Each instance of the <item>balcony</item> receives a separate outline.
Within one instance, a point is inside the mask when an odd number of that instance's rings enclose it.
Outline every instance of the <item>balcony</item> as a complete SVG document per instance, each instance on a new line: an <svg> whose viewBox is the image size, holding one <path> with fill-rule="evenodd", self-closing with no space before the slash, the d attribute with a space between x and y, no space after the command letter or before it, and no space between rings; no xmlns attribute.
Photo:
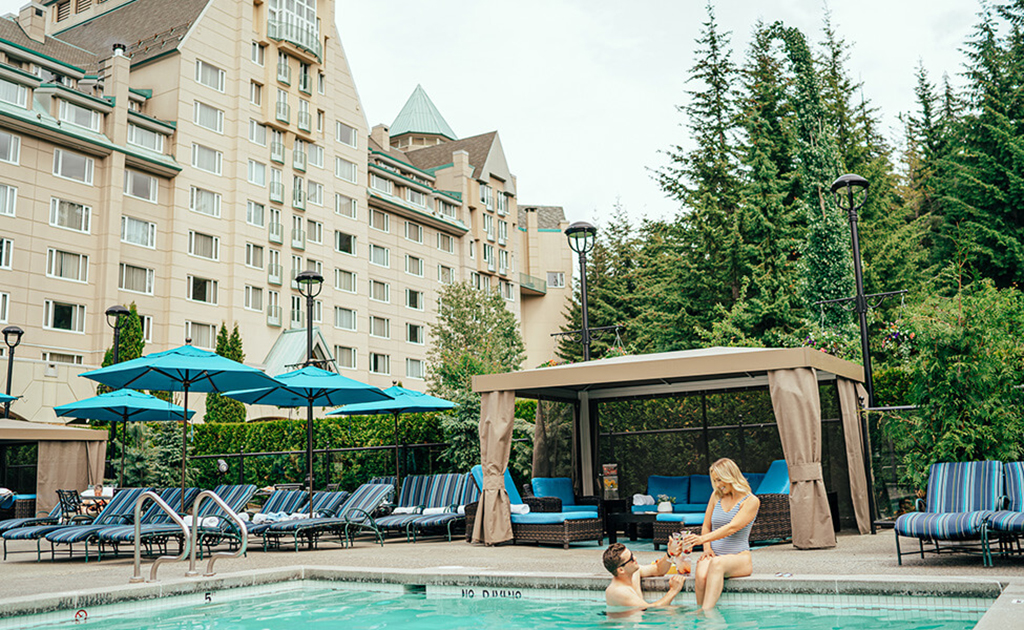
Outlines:
<svg viewBox="0 0 1024 630"><path fill-rule="evenodd" d="M314 29L286 23L278 20L268 20L268 38L280 41L286 41L315 55L318 59L322 59L322 45L319 40L319 35Z"/></svg>
<svg viewBox="0 0 1024 630"><path fill-rule="evenodd" d="M312 115L307 111L299 111L297 117L297 124L300 130L307 132L312 132Z"/></svg>
<svg viewBox="0 0 1024 630"><path fill-rule="evenodd" d="M283 63L279 62L277 65L277 79L278 81L287 85L291 85L291 68L287 63Z"/></svg>
<svg viewBox="0 0 1024 630"><path fill-rule="evenodd" d="M293 169L305 172L307 169L307 155L305 151L295 149L297 150L293 150L293 161L292 165Z"/></svg>
<svg viewBox="0 0 1024 630"><path fill-rule="evenodd" d="M290 309L290 328L303 328L305 324L305 320L304 311L301 309Z"/></svg>
<svg viewBox="0 0 1024 630"><path fill-rule="evenodd" d="M271 142L270 147L270 160L282 164L285 162L285 145L281 142Z"/></svg>
<svg viewBox="0 0 1024 630"><path fill-rule="evenodd" d="M303 192L301 188L295 188L293 191L292 207L296 209L305 210L305 197Z"/></svg>
<svg viewBox="0 0 1024 630"><path fill-rule="evenodd" d="M271 222L268 225L268 239L270 242L279 244L283 243L283 227L281 223Z"/></svg>
<svg viewBox="0 0 1024 630"><path fill-rule="evenodd" d="M505 266L500 266L498 270L499 275L507 276L508 274L508 268Z"/></svg>
<svg viewBox="0 0 1024 630"><path fill-rule="evenodd" d="M269 194L271 202L283 203L284 199L284 187L283 183L271 181L269 188Z"/></svg>
<svg viewBox="0 0 1024 630"><path fill-rule="evenodd" d="M491 242L495 242L495 236L493 230L487 232L486 235L487 240Z"/></svg>
<svg viewBox="0 0 1024 630"><path fill-rule="evenodd" d="M491 261L487 261L487 270L490 272L494 272L496 268L495 263L493 260L489 260Z"/></svg>
<svg viewBox="0 0 1024 630"><path fill-rule="evenodd" d="M499 235L497 241L499 245L503 246L506 245L506 239L504 235Z"/></svg>
<svg viewBox="0 0 1024 630"><path fill-rule="evenodd" d="M283 270L281 264L268 264L268 284L281 286L283 279Z"/></svg>
<svg viewBox="0 0 1024 630"><path fill-rule="evenodd" d="M275 109L276 119L287 124L290 124L290 105L285 102L277 102Z"/></svg>
<svg viewBox="0 0 1024 630"><path fill-rule="evenodd" d="M282 324L281 317L282 319L282 310L280 306L268 306L267 311L267 324L270 326L280 327Z"/></svg>
<svg viewBox="0 0 1024 630"><path fill-rule="evenodd" d="M294 228L292 229L291 246L296 249L304 250L306 245L306 235L305 230Z"/></svg>
<svg viewBox="0 0 1024 630"><path fill-rule="evenodd" d="M307 94L312 94L312 80L310 74L299 74L299 82L298 84L299 90Z"/></svg>
<svg viewBox="0 0 1024 630"><path fill-rule="evenodd" d="M547 283L545 280L522 273L519 273L519 282L522 294L533 295L545 295L547 290Z"/></svg>

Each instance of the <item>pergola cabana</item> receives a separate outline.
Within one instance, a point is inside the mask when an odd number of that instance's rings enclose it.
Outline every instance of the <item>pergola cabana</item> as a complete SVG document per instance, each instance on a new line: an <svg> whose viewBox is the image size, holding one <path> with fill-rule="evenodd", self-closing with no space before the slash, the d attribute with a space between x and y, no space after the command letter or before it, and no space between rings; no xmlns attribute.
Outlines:
<svg viewBox="0 0 1024 630"><path fill-rule="evenodd" d="M56 489L75 489L81 491L103 480L108 432L68 427L61 425L6 419L0 419L0 447L4 446L31 443L38 443L37 458L36 510L50 510L57 502Z"/></svg>
<svg viewBox="0 0 1024 630"><path fill-rule="evenodd" d="M820 382L835 381L839 397L852 502L859 531L866 534L870 527L868 500L869 487L863 455L867 439L858 412L858 384L864 380L862 366L809 348L715 348L619 357L553 367L473 377L473 390L482 394L480 428L481 454L484 482L472 539L493 545L512 539L509 503L502 479L510 456L515 397L563 402L573 405L579 445L579 465L583 494L595 494L599 404L610 401L673 396L692 392L768 388L791 481L790 498L794 547L807 549L835 547L836 541L822 474Z"/></svg>

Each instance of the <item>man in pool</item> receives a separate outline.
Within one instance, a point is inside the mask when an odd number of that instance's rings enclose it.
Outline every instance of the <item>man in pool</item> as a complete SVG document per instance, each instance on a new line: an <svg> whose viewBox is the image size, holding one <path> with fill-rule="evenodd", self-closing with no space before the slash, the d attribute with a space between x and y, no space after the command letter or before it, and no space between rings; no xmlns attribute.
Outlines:
<svg viewBox="0 0 1024 630"><path fill-rule="evenodd" d="M640 565L634 554L621 543L614 543L607 548L603 555L604 566L612 575L611 583L606 589L606 602L608 606L644 609L669 605L673 599L682 589L684 582L684 575L673 575L669 581L669 589L667 594L653 603L649 603L643 599L641 587L641 577L664 576L672 565L671 556L681 553L682 543L677 540L671 540L666 554L655 563Z"/></svg>

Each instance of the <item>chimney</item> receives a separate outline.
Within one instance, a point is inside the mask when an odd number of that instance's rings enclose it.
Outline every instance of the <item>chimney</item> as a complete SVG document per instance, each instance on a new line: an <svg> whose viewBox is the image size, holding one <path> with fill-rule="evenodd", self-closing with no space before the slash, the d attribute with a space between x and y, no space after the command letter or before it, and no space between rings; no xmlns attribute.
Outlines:
<svg viewBox="0 0 1024 630"><path fill-rule="evenodd" d="M42 44L45 40L46 10L41 4L33 2L22 7L19 13L17 21L29 38Z"/></svg>
<svg viewBox="0 0 1024 630"><path fill-rule="evenodd" d="M371 138L385 151L390 148L390 138L389 127L383 124L378 124L373 127L371 131Z"/></svg>
<svg viewBox="0 0 1024 630"><path fill-rule="evenodd" d="M467 151L463 150L459 150L452 153L454 173L458 176L471 177L472 173L472 169L469 160L469 155Z"/></svg>
<svg viewBox="0 0 1024 630"><path fill-rule="evenodd" d="M114 110L109 116L108 135L115 143L122 144L127 140L127 115L129 99L130 73L130 59L125 53L126 46L120 42L112 45L112 56L106 60L106 64L103 91L105 95L113 97L117 105Z"/></svg>

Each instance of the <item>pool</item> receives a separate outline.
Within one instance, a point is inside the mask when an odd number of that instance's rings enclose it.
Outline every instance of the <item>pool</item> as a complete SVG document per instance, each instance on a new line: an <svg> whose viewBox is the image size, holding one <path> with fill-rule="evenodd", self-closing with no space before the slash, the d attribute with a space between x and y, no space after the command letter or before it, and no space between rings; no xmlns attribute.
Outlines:
<svg viewBox="0 0 1024 630"><path fill-rule="evenodd" d="M716 614L706 616L695 610L692 593L681 593L678 608L647 611L625 619L606 616L602 593L595 591L549 591L550 598L537 597L533 589L331 582L307 580L256 587L207 592L0 620L0 628L65 629L71 626L92 630L291 630L297 628L315 630L413 628L417 630L456 630L485 628L515 630L536 630L540 628L633 628L639 625L683 629L740 628L748 629L859 630L886 628L933 630L964 630L973 628L992 602L991 598L906 598L871 595L838 597L832 596L763 594L726 595Z"/></svg>

